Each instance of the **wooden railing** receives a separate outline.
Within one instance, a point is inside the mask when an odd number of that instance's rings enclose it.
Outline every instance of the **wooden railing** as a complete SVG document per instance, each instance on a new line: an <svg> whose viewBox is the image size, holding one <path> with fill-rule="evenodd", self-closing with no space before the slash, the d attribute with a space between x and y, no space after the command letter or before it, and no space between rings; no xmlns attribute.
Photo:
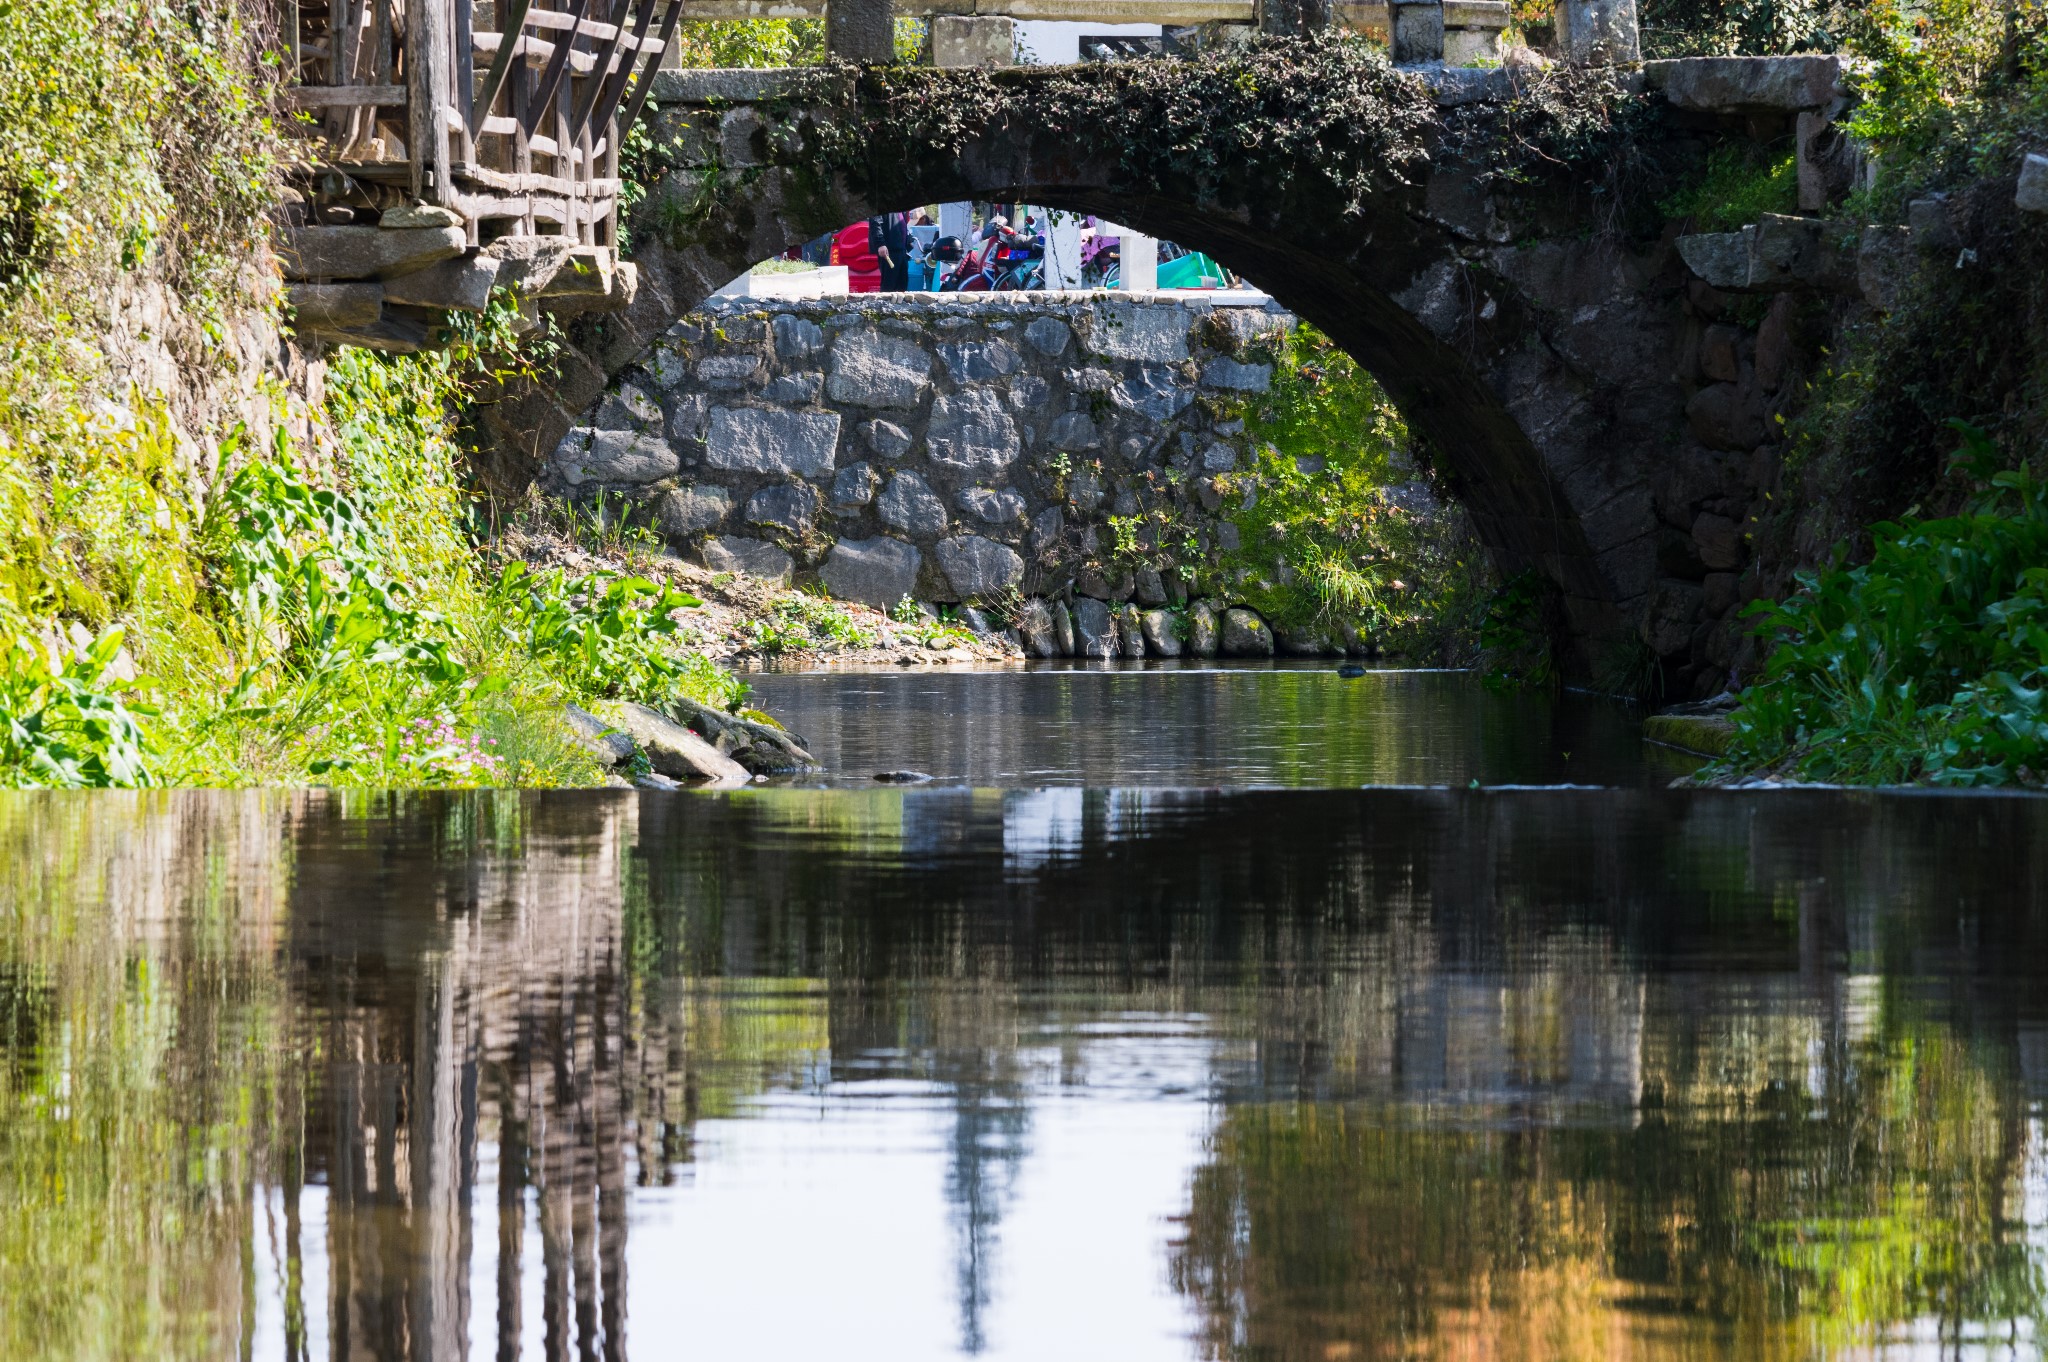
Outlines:
<svg viewBox="0 0 2048 1362"><path fill-rule="evenodd" d="M322 144L313 155L320 193L383 208L401 198L448 208L465 220L473 245L481 233L567 235L587 244L610 245L616 240L618 128L629 125L646 100L660 55L673 43L685 0L284 0L292 106L317 116L308 132Z"/></svg>

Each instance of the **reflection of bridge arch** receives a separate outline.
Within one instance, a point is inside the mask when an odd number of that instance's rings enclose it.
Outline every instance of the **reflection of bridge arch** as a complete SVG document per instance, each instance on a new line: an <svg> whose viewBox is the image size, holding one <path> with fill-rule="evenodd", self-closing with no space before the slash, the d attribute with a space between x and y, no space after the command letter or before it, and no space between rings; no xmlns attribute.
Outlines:
<svg viewBox="0 0 2048 1362"><path fill-rule="evenodd" d="M1102 217L1213 255L1330 335L1375 375L1437 454L1497 563L1508 573L1534 568L1557 586L1581 670L1595 669L1646 615L1657 571L1648 468L1684 425L1684 393L1660 356L1675 351L1676 310L1664 304L1681 283L1667 255L1635 262L1621 245L1589 232L1595 209L1573 185L1553 186L1513 204L1480 188L1471 175L1418 163L1405 167L1412 184L1386 183L1351 211L1327 179L1274 153L1243 152L1219 166L1135 176L1122 158L1018 111L965 134L956 151L934 146L900 155L897 143L854 173L821 173L820 126L883 116L884 97L860 85L853 104L808 98L818 80L785 73L703 72L663 83L658 127L684 149L680 166L652 188L639 243L640 295L628 311L571 332L589 364L570 362L552 400L503 404L494 433L506 482L518 482L567 430L577 411L681 315L752 264L870 214L952 199L1023 202ZM1041 69L1003 73L1009 109L1029 112L1080 75ZM1441 111L1421 101L1421 142L1446 134ZM1483 93L1513 94L1504 76Z"/></svg>

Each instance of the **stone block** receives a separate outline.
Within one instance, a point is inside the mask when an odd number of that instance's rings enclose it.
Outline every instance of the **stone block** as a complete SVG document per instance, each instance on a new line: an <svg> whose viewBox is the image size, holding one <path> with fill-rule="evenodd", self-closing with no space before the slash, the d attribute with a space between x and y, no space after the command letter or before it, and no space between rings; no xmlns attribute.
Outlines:
<svg viewBox="0 0 2048 1362"><path fill-rule="evenodd" d="M841 417L835 412L804 412L769 409L720 407L711 409L705 461L713 468L769 474L778 473L820 478L834 470Z"/></svg>
<svg viewBox="0 0 2048 1362"><path fill-rule="evenodd" d="M1172 364L1188 359L1188 314L1180 309L1107 300L1096 306L1088 338L1088 349L1111 359L1141 361L1154 364Z"/></svg>
<svg viewBox="0 0 2048 1362"><path fill-rule="evenodd" d="M460 256L468 248L465 234L460 228L389 230L371 226L308 226L282 228L278 234L278 251L285 276L290 281L321 280L390 279Z"/></svg>
<svg viewBox="0 0 2048 1362"><path fill-rule="evenodd" d="M1443 35L1443 59L1448 67L1476 67L1489 62L1497 63L1500 53L1500 30L1490 28L1447 28Z"/></svg>
<svg viewBox="0 0 2048 1362"><path fill-rule="evenodd" d="M1125 658L1135 660L1144 658L1146 654L1146 642L1143 630L1142 613L1137 605L1126 603L1117 612L1117 630L1121 652Z"/></svg>
<svg viewBox="0 0 2048 1362"><path fill-rule="evenodd" d="M1216 656L1220 646L1220 624L1214 607L1207 601L1197 601L1189 606L1189 627L1188 652L1193 656L1205 658Z"/></svg>
<svg viewBox="0 0 2048 1362"><path fill-rule="evenodd" d="M1194 396L1174 370L1161 366L1145 366L1110 390L1111 402L1120 409L1142 416L1155 423L1163 423L1172 419L1193 402Z"/></svg>
<svg viewBox="0 0 2048 1362"><path fill-rule="evenodd" d="M1273 371L1271 364L1246 364L1224 357L1216 357L1203 366L1200 380L1201 386L1246 392L1265 392L1269 390Z"/></svg>
<svg viewBox="0 0 2048 1362"><path fill-rule="evenodd" d="M1026 512L1026 503L1023 497L1013 490L975 487L964 490L955 499L962 510L991 525L1004 525L1023 520Z"/></svg>
<svg viewBox="0 0 2048 1362"><path fill-rule="evenodd" d="M1231 607L1224 612L1221 627L1221 653L1227 657L1272 657L1276 646L1272 631L1257 611L1243 607Z"/></svg>
<svg viewBox="0 0 2048 1362"><path fill-rule="evenodd" d="M1046 447L1058 451L1079 452L1099 448L1102 442L1100 432L1095 422L1086 412L1072 411L1057 416L1046 431Z"/></svg>
<svg viewBox="0 0 2048 1362"><path fill-rule="evenodd" d="M1790 295L1781 295L1775 299L1759 328L1754 351L1754 371L1759 385L1765 392L1776 392L1781 387L1792 358L1792 328L1794 301Z"/></svg>
<svg viewBox="0 0 2048 1362"><path fill-rule="evenodd" d="M1007 377L1018 372L1022 366L1022 357L1015 348L1000 340L981 342L940 343L936 348L953 381L960 384L986 382Z"/></svg>
<svg viewBox="0 0 2048 1362"><path fill-rule="evenodd" d="M963 535L942 541L937 545L936 554L941 570L960 600L967 601L990 598L1022 581L1023 560L1009 547L977 535Z"/></svg>
<svg viewBox="0 0 2048 1362"><path fill-rule="evenodd" d="M1058 506L1052 506L1038 513L1032 520L1027 542L1032 552L1043 555L1057 548L1064 533L1064 514Z"/></svg>
<svg viewBox="0 0 2048 1362"><path fill-rule="evenodd" d="M1078 636L1071 611L1065 603L1056 601L1050 605L1056 645L1060 656L1076 656L1078 645Z"/></svg>
<svg viewBox="0 0 2048 1362"><path fill-rule="evenodd" d="M862 435L870 450L879 457L889 460L899 459L909 452L914 443L914 437L903 426L887 420L877 419L866 422L860 427Z"/></svg>
<svg viewBox="0 0 2048 1362"><path fill-rule="evenodd" d="M613 284L614 254L610 247L578 244L571 246L552 277L536 288L529 279L522 290L540 298L554 301L571 300L584 301L609 299Z"/></svg>
<svg viewBox="0 0 2048 1362"><path fill-rule="evenodd" d="M1082 595L1076 599L1072 614L1075 637L1073 650L1075 655L1096 660L1112 660L1121 653L1115 621L1106 602Z"/></svg>
<svg viewBox="0 0 2048 1362"><path fill-rule="evenodd" d="M776 352L779 358L792 361L806 359L818 353L824 348L825 338L823 330L817 324L797 316L785 314L774 317L772 328Z"/></svg>
<svg viewBox="0 0 2048 1362"><path fill-rule="evenodd" d="M1063 322L1053 317L1040 317L1026 326L1023 333L1026 343L1041 354L1055 360L1064 354L1071 340L1072 330Z"/></svg>
<svg viewBox="0 0 2048 1362"><path fill-rule="evenodd" d="M1695 519L1692 529L1692 538L1697 546L1700 559L1707 568L1714 571L1729 571L1741 567L1747 559L1747 548L1740 523L1728 517L1711 513L1702 513Z"/></svg>
<svg viewBox="0 0 2048 1362"><path fill-rule="evenodd" d="M576 742L604 766L613 767L630 761L640 748L630 736L571 703L562 707L564 724Z"/></svg>
<svg viewBox="0 0 2048 1362"><path fill-rule="evenodd" d="M500 260L479 255L453 259L392 279L384 288L390 302L478 313L484 312L502 266Z"/></svg>
<svg viewBox="0 0 2048 1362"><path fill-rule="evenodd" d="M940 15L931 20L930 37L932 65L942 68L977 68L1010 66L1015 64L1015 21L1006 17L988 16Z"/></svg>
<svg viewBox="0 0 2048 1362"><path fill-rule="evenodd" d="M935 398L926 437L929 460L968 481L1001 476L1019 455L1021 447L1017 427L995 393L986 389L972 389Z"/></svg>
<svg viewBox="0 0 2048 1362"><path fill-rule="evenodd" d="M1700 371L1707 379L1717 382L1736 382L1740 377L1739 345L1742 335L1740 329L1727 325L1715 325L1707 328L1700 345Z"/></svg>
<svg viewBox="0 0 2048 1362"><path fill-rule="evenodd" d="M698 361L695 367L697 379L704 387L714 390L735 390L744 387L760 370L760 360L757 356L739 354L708 356Z"/></svg>
<svg viewBox="0 0 2048 1362"><path fill-rule="evenodd" d="M731 510L733 498L726 488L714 485L698 484L666 491L656 503L656 521L664 533L675 539L686 539L721 525Z"/></svg>
<svg viewBox="0 0 2048 1362"><path fill-rule="evenodd" d="M1768 433L1760 395L1734 383L1719 383L1703 388L1688 401L1685 413L1694 435L1710 448L1730 452L1747 452L1762 443Z"/></svg>
<svg viewBox="0 0 2048 1362"><path fill-rule="evenodd" d="M381 315L385 287L379 282L343 284L291 284L286 289L287 300L293 311L292 321L295 329L302 332L356 330L376 325Z"/></svg>
<svg viewBox="0 0 2048 1362"><path fill-rule="evenodd" d="M887 609L914 593L922 556L916 547L895 538L878 537L866 540L840 540L832 548L820 570L820 580L833 596Z"/></svg>
<svg viewBox="0 0 2048 1362"><path fill-rule="evenodd" d="M763 399L789 405L809 405L818 399L822 385L822 375L815 372L781 375L769 383L762 393Z"/></svg>
<svg viewBox="0 0 2048 1362"><path fill-rule="evenodd" d="M766 157L766 124L757 108L741 106L725 111L719 126L720 158L726 167L746 167L762 164Z"/></svg>
<svg viewBox="0 0 2048 1362"><path fill-rule="evenodd" d="M386 229L441 229L466 227L466 221L460 213L444 206L421 204L406 204L380 211L377 226Z"/></svg>
<svg viewBox="0 0 2048 1362"><path fill-rule="evenodd" d="M1019 411L1033 411L1043 407L1051 399L1051 386L1046 380L1035 375L1021 374L1011 380L1008 400L1012 408Z"/></svg>
<svg viewBox="0 0 2048 1362"><path fill-rule="evenodd" d="M636 384L623 381L600 402L592 424L601 429L643 432L661 429L664 413L658 403Z"/></svg>
<svg viewBox="0 0 2048 1362"><path fill-rule="evenodd" d="M859 406L908 409L920 404L930 385L930 357L918 346L905 340L864 329L843 334L833 345L826 390L831 400Z"/></svg>
<svg viewBox="0 0 2048 1362"><path fill-rule="evenodd" d="M876 501L877 512L884 524L917 538L929 540L945 532L949 519L944 503L918 474L907 470L895 473Z"/></svg>
<svg viewBox="0 0 2048 1362"><path fill-rule="evenodd" d="M729 536L720 536L707 541L702 551L706 566L716 571L734 572L779 585L787 585L795 565L789 554L776 545L757 539Z"/></svg>
<svg viewBox="0 0 2048 1362"><path fill-rule="evenodd" d="M657 434L601 429L595 434L577 467L566 471L567 481L577 485L585 482L622 483L648 483L672 476L680 469L679 459L672 447Z"/></svg>
<svg viewBox="0 0 2048 1362"><path fill-rule="evenodd" d="M573 238L529 236L501 238L482 249L481 257L499 261L498 286L516 289L528 297L537 296L550 285L569 258L577 243Z"/></svg>
<svg viewBox="0 0 2048 1362"><path fill-rule="evenodd" d="M751 783L752 776L745 768L688 728L668 716L646 706L630 702L619 706L620 726L642 747L655 771L674 780L707 781L717 786L734 787Z"/></svg>
<svg viewBox="0 0 2048 1362"><path fill-rule="evenodd" d="M1644 63L1644 73L1651 87L1662 91L1674 107L1689 111L1734 114L1784 112L1831 107L1839 97L1844 59L1830 55L1747 57L1694 57Z"/></svg>
<svg viewBox="0 0 2048 1362"><path fill-rule="evenodd" d="M2015 204L2021 210L2032 213L2048 213L2048 155L2030 153L2025 156L2017 185Z"/></svg>
<svg viewBox="0 0 2048 1362"><path fill-rule="evenodd" d="M1060 650L1051 607L1044 599L1035 597L1025 602L1019 613L1017 627L1021 641L1027 656L1044 659L1060 656Z"/></svg>
<svg viewBox="0 0 2048 1362"><path fill-rule="evenodd" d="M1683 654L1687 649L1700 616L1704 595L1700 587L1690 582L1662 578L1650 594L1642 628L1642 639L1658 657L1670 657Z"/></svg>
<svg viewBox="0 0 2048 1362"><path fill-rule="evenodd" d="M1739 231L1730 233L1691 234L1678 237L1676 247L1682 260L1695 276L1718 290L1744 290L1749 282L1750 231Z"/></svg>
<svg viewBox="0 0 2048 1362"><path fill-rule="evenodd" d="M864 462L858 462L840 469L832 484L830 501L834 509L851 510L868 505L873 501L880 479L871 466Z"/></svg>
<svg viewBox="0 0 2048 1362"><path fill-rule="evenodd" d="M1152 655L1164 658L1176 658L1182 655L1183 645L1175 630L1175 617L1162 607L1144 610L1140 617L1143 642Z"/></svg>
<svg viewBox="0 0 2048 1362"><path fill-rule="evenodd" d="M749 524L780 529L797 536L808 534L813 526L821 501L816 490L804 482L761 488L750 497L745 509L744 518Z"/></svg>
<svg viewBox="0 0 2048 1362"><path fill-rule="evenodd" d="M1952 218L1947 196L1930 196L1914 199L1907 204L1906 219L1913 246L1920 251L1940 255L1951 255L1961 249L1963 242Z"/></svg>
<svg viewBox="0 0 2048 1362"><path fill-rule="evenodd" d="M1134 575L1133 596L1141 604L1147 606L1163 606L1167 601L1167 589L1159 570L1149 567L1137 569Z"/></svg>
<svg viewBox="0 0 2048 1362"><path fill-rule="evenodd" d="M1432 0L1394 0L1392 17L1393 59L1397 65L1411 66L1441 61L1445 58L1444 44L1445 34L1443 8Z"/></svg>

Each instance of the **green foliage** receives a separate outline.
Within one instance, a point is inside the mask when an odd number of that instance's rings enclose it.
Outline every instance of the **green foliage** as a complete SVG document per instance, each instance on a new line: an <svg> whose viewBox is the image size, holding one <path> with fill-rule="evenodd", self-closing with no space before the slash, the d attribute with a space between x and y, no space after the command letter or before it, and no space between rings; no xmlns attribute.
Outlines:
<svg viewBox="0 0 2048 1362"><path fill-rule="evenodd" d="M1733 770L1767 769L1811 779L1887 783L1919 780L1956 785L2048 784L2048 567L2048 488L2021 470L1992 475L1993 492L1963 515L1879 525L1871 562L1800 575L1800 590L1783 602L1757 604L1758 630L1774 642L1763 679L1743 693L1731 756ZM1981 432L1966 431L1966 457L1982 467L1998 456Z"/></svg>
<svg viewBox="0 0 2048 1362"><path fill-rule="evenodd" d="M1694 232L1729 232L1758 221L1763 213L1794 214L1797 210L1797 159L1795 154L1760 153L1751 143L1725 145L1711 153L1696 179L1659 205L1666 218L1686 220Z"/></svg>
<svg viewBox="0 0 2048 1362"><path fill-rule="evenodd" d="M812 650L821 644L858 648L870 646L875 642L875 635L858 624L844 608L826 599L798 592L784 595L772 604L766 617L752 622L749 626L756 650L771 656L791 652Z"/></svg>
<svg viewBox="0 0 2048 1362"><path fill-rule="evenodd" d="M1771 55L1794 52L1843 50L1851 36L1867 28L1868 0L1643 0L1640 22L1645 56L1655 58L1730 55Z"/></svg>
<svg viewBox="0 0 2048 1362"><path fill-rule="evenodd" d="M807 152L883 199L911 190L934 155L945 156L1019 112L1081 152L1115 157L1121 177L1135 184L1174 185L1193 202L1205 202L1251 165L1270 173L1260 192L1284 198L1306 191L1333 195L1340 210L1354 213L1382 189L1406 185L1426 164L1425 132L1434 121L1434 103L1422 82L1393 68L1380 47L1360 37L1333 36L1308 39L1262 39L1198 61L1148 60L1066 71L870 67L854 72L828 65L801 96L836 109L812 130ZM1017 92L1027 81L1034 92L1029 111L1017 110Z"/></svg>
<svg viewBox="0 0 2048 1362"><path fill-rule="evenodd" d="M34 784L62 787L140 786L154 783L139 717L123 698L114 675L122 658L122 632L115 628L95 639L83 634L67 643L16 637L0 658L0 785Z"/></svg>
<svg viewBox="0 0 2048 1362"><path fill-rule="evenodd" d="M1535 571L1524 571L1508 579L1486 600L1477 628L1477 667L1490 690L1519 686L1551 687L1559 681L1552 644L1554 633L1543 615L1549 596L1548 585Z"/></svg>
<svg viewBox="0 0 2048 1362"><path fill-rule="evenodd" d="M517 561L506 564L486 597L486 607L531 656L544 660L561 680L580 695L661 700L695 689L686 653L679 647L676 612L702 605L697 598L642 578L602 570L573 579L560 566L538 573Z"/></svg>
<svg viewBox="0 0 2048 1362"><path fill-rule="evenodd" d="M1281 626L1353 626L1391 652L1453 661L1469 654L1471 626L1489 577L1480 548L1461 518L1417 494L1416 473L1406 464L1407 431L1391 402L1370 376L1324 335L1303 323L1282 341L1270 390L1244 406L1248 437L1257 452L1250 470L1218 480L1230 500L1240 546L1220 557L1231 592Z"/></svg>

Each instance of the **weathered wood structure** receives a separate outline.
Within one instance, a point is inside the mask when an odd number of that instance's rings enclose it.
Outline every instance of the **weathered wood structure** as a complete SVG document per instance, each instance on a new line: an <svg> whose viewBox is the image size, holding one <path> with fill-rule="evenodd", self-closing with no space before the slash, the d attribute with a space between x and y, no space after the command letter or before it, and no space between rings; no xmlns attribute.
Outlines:
<svg viewBox="0 0 2048 1362"><path fill-rule="evenodd" d="M281 239L301 333L404 350L425 343L450 310L480 310L494 286L513 283L559 310L624 306L633 278L616 266L620 133L644 106L661 53L673 43L684 0L281 0L291 108L301 114L308 155Z"/></svg>

